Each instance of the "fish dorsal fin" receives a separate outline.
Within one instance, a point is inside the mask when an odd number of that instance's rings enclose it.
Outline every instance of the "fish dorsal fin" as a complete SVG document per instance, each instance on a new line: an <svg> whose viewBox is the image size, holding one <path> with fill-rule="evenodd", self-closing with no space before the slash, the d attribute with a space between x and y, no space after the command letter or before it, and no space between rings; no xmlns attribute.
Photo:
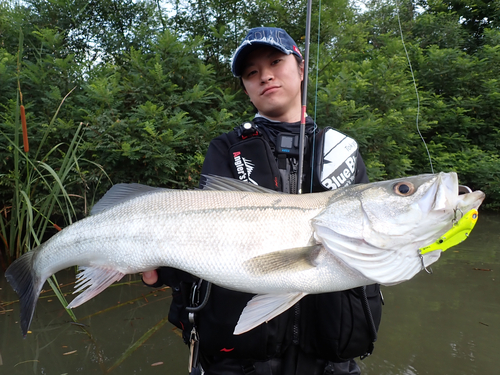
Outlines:
<svg viewBox="0 0 500 375"><path fill-rule="evenodd" d="M209 175L203 174L204 179L204 183L202 183L202 190L221 191L240 191L247 192L268 193L278 194L282 193L247 182L231 178L218 176L214 175Z"/></svg>
<svg viewBox="0 0 500 375"><path fill-rule="evenodd" d="M269 294L256 295L249 301L243 310L236 326L233 334L238 335L249 331L263 323L268 321L287 310L305 296L307 293Z"/></svg>
<svg viewBox="0 0 500 375"><path fill-rule="evenodd" d="M121 184L116 184L109 189L105 194L94 206L91 211L91 215L95 215L121 203L125 202L136 197L155 191L162 190L167 190L169 189L155 187L134 183L119 183Z"/></svg>

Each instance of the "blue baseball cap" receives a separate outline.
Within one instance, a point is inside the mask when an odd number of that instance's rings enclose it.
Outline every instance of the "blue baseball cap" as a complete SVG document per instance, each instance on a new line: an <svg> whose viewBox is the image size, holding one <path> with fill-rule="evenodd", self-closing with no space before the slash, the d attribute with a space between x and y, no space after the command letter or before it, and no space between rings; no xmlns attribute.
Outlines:
<svg viewBox="0 0 500 375"><path fill-rule="evenodd" d="M235 77L241 77L243 64L248 54L257 48L263 46L271 46L288 55L293 54L302 59L302 56L295 42L286 31L280 28L266 27L258 27L250 30L247 34L245 38L235 52L232 59L232 72Z"/></svg>

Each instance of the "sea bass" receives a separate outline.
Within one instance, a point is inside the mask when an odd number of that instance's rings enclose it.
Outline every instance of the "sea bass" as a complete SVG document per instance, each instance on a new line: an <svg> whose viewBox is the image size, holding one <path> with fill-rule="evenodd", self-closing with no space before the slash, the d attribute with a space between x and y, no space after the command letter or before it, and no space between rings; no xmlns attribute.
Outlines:
<svg viewBox="0 0 500 375"><path fill-rule="evenodd" d="M459 196L458 179L456 173L440 173L351 186L327 192L299 195L283 194L227 178L208 176L204 189L191 191L154 188L137 184L120 184L113 186L94 207L90 216L69 226L38 247L16 260L6 271L6 278L20 297L22 333L26 336L39 294L46 279L58 271L76 265L82 270L77 276L76 292L83 291L69 304L70 309L79 306L125 275L155 269L161 266L178 268L225 288L257 294L243 311L234 334L243 333L283 312L307 294L338 291L375 283L390 285L408 280L439 258L441 250L421 254L418 249L432 243L449 230L460 213L479 207L485 196L480 190Z"/></svg>

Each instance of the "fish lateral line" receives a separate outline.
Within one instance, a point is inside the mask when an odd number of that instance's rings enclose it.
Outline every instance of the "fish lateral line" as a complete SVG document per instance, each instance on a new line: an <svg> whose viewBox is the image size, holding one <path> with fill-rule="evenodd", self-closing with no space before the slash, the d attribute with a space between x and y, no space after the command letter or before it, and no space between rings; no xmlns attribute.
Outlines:
<svg viewBox="0 0 500 375"><path fill-rule="evenodd" d="M411 177L415 184L432 187L436 182L449 203L438 217L444 216L439 220L420 220L417 224L433 234L425 241L420 241L418 246L408 245L404 250L413 252L411 257L391 257L377 257L377 263L373 263L373 252L378 255L378 250L367 247L372 242L360 241L354 229L365 223L365 217L356 213L368 202L378 202L381 198L393 201L393 186L401 179L349 187L333 191L296 196L285 194L259 194L253 191L235 192L231 202L227 202L230 195L221 194L215 199L207 201L210 192L190 191L196 198L188 198L185 191L157 193L136 185L99 207L96 213L69 226L48 241L22 256L12 263L5 273L7 280L19 296L21 315L20 323L22 332L25 337L32 320L39 294L47 278L70 265L89 266L80 274L77 289L83 292L71 302L69 308L75 307L96 295L130 271L166 265L172 259L165 242L159 259L157 243L140 257L125 257L104 242L114 243L108 235L109 230L101 230L111 222L122 226L127 223L126 231L118 233L120 241L133 239L133 245L143 249L140 241L147 237L138 234L148 234L147 241L163 239L166 229L164 223L184 224L187 233L200 230L200 223L207 221L207 217L192 219L192 213L214 212L222 224L231 223L244 212L256 211L250 218L253 222L266 225L267 235L275 235L274 226L293 219L302 237L298 237L286 247L295 255L285 254L284 250L278 250L274 256L277 263L253 269L238 287L243 291L274 291L272 295L259 296L248 307L235 334L245 332L285 311L310 291L325 287L325 279L316 281L317 273L307 271L316 266L329 277L326 292L344 290L378 280L387 286L408 280L423 269L414 255L415 248L434 240L458 219L452 215L458 209L450 202L455 202L458 179L455 173L441 174L437 177L424 175ZM175 267L196 275L196 270L217 285L229 287L234 284L234 276L228 270L236 261L239 268L249 257L246 252L242 258L219 261L217 273L204 269L205 262L199 261L197 251L208 246L235 254L233 242L228 243L223 236L213 236L203 231L195 233L207 243L195 246L186 245L176 226L168 235L183 241L187 256ZM484 193L478 191L462 196L460 207L465 211L479 207L484 198ZM355 211L349 218L353 223L339 240L335 223L346 222L341 213L344 206ZM138 226L138 232L130 222L143 219L144 207L155 207L148 210L156 226ZM375 205L372 215L383 224L392 224L382 212L385 205L384 201ZM237 244L262 249L262 239L253 237ZM292 288L275 272L278 265L297 285ZM255 205L241 207L241 196L251 196ZM438 259L440 252L424 254L429 265ZM254 249L249 258L254 261L263 253ZM305 236L311 233L304 228L306 221L313 235L308 243ZM279 215L270 215L264 222L261 215L265 211ZM461 239L464 235L454 226L456 239ZM394 238L398 234L387 233L388 238L399 244ZM154 264L143 261L154 254ZM315 282L314 288L304 288L308 282ZM447 237L446 245L452 245L452 239ZM403 207L419 208L400 202ZM178 221L179 215L187 216L182 221ZM73 246L77 237L80 246ZM323 256L332 253L341 257ZM97 240L102 243L90 248ZM164 215L156 220L159 211ZM343 205L347 199L353 204ZM337 280L336 275L342 275L342 280ZM459 220L459 229L464 221ZM362 194L366 189L370 194ZM375 233L371 227L369 233Z"/></svg>

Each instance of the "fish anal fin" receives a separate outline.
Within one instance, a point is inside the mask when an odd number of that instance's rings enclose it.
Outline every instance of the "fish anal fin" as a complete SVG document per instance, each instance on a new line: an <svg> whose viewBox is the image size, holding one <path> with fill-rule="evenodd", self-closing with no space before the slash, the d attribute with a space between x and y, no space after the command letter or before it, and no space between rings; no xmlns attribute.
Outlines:
<svg viewBox="0 0 500 375"><path fill-rule="evenodd" d="M306 270L315 267L315 260L322 248L322 244L314 244L314 245L290 249L282 250L261 255L252 258L242 263L249 273L256 275L263 275L278 272L285 270L288 272L297 272Z"/></svg>
<svg viewBox="0 0 500 375"><path fill-rule="evenodd" d="M74 308L82 304L97 295L113 283L120 280L125 274L114 269L101 267L80 267L81 272L77 273L77 281L75 285L75 289L74 294L83 290L83 292L74 299L68 306L68 308Z"/></svg>
<svg viewBox="0 0 500 375"><path fill-rule="evenodd" d="M243 310L234 331L234 335L242 334L249 331L263 323L267 322L290 308L306 295L306 293L289 293L285 294L264 294L254 296L247 304Z"/></svg>

